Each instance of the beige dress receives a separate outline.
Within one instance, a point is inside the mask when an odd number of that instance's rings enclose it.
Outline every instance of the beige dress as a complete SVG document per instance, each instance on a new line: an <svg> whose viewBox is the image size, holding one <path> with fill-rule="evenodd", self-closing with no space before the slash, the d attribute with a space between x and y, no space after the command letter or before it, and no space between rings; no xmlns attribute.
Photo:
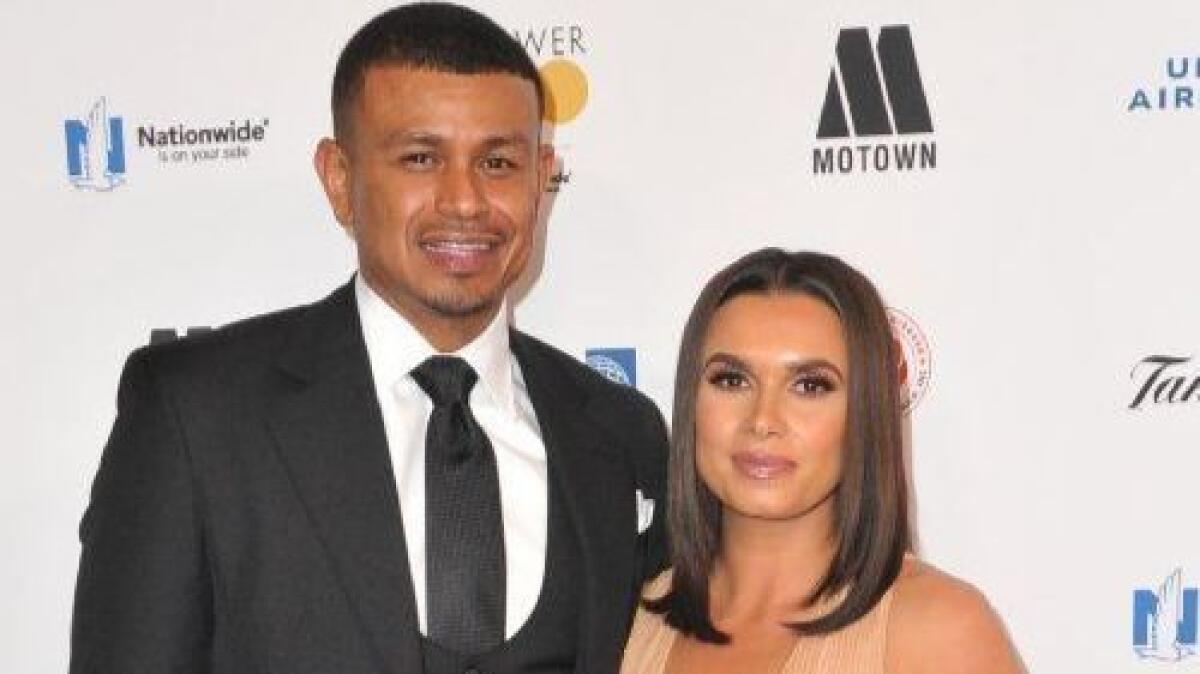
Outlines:
<svg viewBox="0 0 1200 674"><path fill-rule="evenodd" d="M799 638L795 647L779 669L779 674L883 674L888 620L894 589L894 584L870 612L851 625L831 634ZM623 659L621 674L662 674L678 632L664 623L663 615L652 613L639 606ZM654 598L662 596L670 587L670 570L658 575L645 589L644 596Z"/></svg>

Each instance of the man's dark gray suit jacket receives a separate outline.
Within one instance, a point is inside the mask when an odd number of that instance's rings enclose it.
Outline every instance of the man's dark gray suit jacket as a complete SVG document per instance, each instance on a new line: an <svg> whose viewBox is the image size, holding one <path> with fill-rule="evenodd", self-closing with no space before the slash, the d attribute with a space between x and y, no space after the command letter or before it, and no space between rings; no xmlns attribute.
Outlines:
<svg viewBox="0 0 1200 674"><path fill-rule="evenodd" d="M379 406L358 319L352 283L320 302L237 323L203 336L139 349L128 360L119 387L118 412L80 529L83 545L73 619L71 670L72 674L415 674L422 671L420 636L394 479ZM547 449L549 477L565 485L568 512L584 558L577 671L601 674L616 672L640 585L662 566L666 434L658 409L636 390L611 383L563 353L514 330L510 344L523 372ZM657 503L654 523L646 533L638 534L635 490Z"/></svg>

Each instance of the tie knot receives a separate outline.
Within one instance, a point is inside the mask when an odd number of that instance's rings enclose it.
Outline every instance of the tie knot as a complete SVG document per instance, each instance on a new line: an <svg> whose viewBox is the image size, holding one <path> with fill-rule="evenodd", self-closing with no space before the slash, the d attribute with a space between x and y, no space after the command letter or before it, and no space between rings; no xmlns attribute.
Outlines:
<svg viewBox="0 0 1200 674"><path fill-rule="evenodd" d="M411 372L413 378L432 400L437 407L457 403L466 403L470 392L477 380L477 375L470 365L459 356L431 356Z"/></svg>

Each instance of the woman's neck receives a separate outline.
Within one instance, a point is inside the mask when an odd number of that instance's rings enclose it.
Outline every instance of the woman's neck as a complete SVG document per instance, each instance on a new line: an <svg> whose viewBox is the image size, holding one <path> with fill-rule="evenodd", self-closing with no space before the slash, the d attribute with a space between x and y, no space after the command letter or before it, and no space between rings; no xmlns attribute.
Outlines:
<svg viewBox="0 0 1200 674"><path fill-rule="evenodd" d="M766 620L773 622L792 621L799 618L805 601L825 575L834 551L832 536L832 498L819 507L794 520L771 520L747 517L727 512L723 515L722 544L714 567L710 586L712 614L718 623L739 623Z"/></svg>

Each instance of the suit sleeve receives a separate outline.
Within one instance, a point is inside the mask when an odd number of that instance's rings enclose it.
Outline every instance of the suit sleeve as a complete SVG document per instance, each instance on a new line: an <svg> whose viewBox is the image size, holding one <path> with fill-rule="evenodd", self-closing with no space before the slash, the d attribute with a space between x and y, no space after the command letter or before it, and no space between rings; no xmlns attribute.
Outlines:
<svg viewBox="0 0 1200 674"><path fill-rule="evenodd" d="M118 396L118 412L93 485L90 504L79 527L82 546L72 625L71 674L197 674L209 672L212 625L212 593L193 476L178 418L155 383L149 365L149 351L134 352L125 365Z"/></svg>
<svg viewBox="0 0 1200 674"><path fill-rule="evenodd" d="M655 508L651 525L645 535L647 539L646 548L642 569L642 583L655 578L668 564L666 532L666 509L667 505L666 484L666 475L669 450L669 442L667 429L658 408L651 402L646 402L646 443L641 456L634 459L641 467L639 471L649 488L649 492L655 500Z"/></svg>

